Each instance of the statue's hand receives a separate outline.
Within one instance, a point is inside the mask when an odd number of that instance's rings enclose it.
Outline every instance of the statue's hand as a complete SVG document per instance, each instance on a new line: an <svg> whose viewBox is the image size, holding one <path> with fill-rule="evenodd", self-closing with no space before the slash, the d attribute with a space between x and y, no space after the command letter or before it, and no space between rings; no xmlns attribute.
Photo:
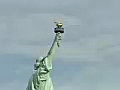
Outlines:
<svg viewBox="0 0 120 90"><path fill-rule="evenodd" d="M62 39L62 35L59 31L56 35L56 39L58 47L60 46L60 42Z"/></svg>
<svg viewBox="0 0 120 90"><path fill-rule="evenodd" d="M56 37L57 41L62 40L62 35L59 31L56 35Z"/></svg>

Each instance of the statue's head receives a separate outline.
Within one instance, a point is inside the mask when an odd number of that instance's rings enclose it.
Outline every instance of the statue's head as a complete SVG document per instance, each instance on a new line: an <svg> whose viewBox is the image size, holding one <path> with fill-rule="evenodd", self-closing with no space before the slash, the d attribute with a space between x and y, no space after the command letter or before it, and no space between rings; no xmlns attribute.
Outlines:
<svg viewBox="0 0 120 90"><path fill-rule="evenodd" d="M34 69L37 70L39 68L41 61L42 63L43 57L40 57L36 59L36 63L34 65Z"/></svg>

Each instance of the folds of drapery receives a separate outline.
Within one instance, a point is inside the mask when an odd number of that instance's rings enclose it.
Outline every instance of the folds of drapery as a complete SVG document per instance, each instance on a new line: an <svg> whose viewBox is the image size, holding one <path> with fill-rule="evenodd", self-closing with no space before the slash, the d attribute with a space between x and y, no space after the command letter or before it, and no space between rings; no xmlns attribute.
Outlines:
<svg viewBox="0 0 120 90"><path fill-rule="evenodd" d="M45 57L42 63L44 65L40 65L42 66L38 68L34 74L33 74L28 83L27 89L25 90L53 90L53 86L52 81L49 74L50 74L50 72L52 68L52 64L50 60L49 61L47 57Z"/></svg>

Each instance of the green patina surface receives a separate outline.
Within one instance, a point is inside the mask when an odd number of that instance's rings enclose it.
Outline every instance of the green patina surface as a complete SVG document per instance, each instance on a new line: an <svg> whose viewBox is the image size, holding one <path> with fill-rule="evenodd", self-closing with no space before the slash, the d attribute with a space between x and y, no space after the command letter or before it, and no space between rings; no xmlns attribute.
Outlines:
<svg viewBox="0 0 120 90"><path fill-rule="evenodd" d="M27 89L25 90L54 90L53 87L52 81L50 75L52 68L52 63L57 49L60 45L60 41L62 40L62 35L59 31L57 34L56 32L56 35L52 45L47 55L46 56L46 57L36 59L35 70L36 70L35 72L31 77L28 83Z"/></svg>

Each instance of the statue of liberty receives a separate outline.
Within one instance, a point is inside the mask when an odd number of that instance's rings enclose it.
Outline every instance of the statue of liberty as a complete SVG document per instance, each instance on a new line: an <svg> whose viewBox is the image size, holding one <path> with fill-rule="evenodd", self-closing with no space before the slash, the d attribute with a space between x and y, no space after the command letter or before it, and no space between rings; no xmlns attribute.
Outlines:
<svg viewBox="0 0 120 90"><path fill-rule="evenodd" d="M56 23L56 27L57 26L54 31L56 34L55 38L51 47L48 53L45 57L41 57L36 59L36 63L34 65L35 72L31 77L28 83L27 89L25 90L54 90L53 87L52 81L50 77L50 75L52 68L52 62L56 52L56 49L60 46L60 42L62 39L62 33L64 33L64 28L62 28L63 24L61 23Z"/></svg>

